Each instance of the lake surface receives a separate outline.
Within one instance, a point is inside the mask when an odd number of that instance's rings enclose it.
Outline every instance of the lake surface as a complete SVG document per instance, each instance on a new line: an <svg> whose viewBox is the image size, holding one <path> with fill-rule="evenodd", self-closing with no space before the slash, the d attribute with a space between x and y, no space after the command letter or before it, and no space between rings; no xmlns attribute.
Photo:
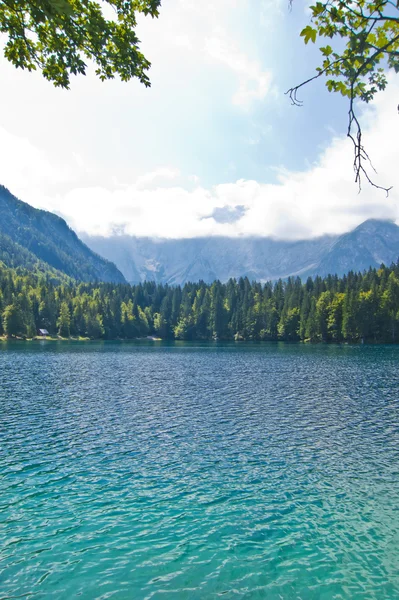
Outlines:
<svg viewBox="0 0 399 600"><path fill-rule="evenodd" d="M281 344L85 343L0 343L0 598L113 599L302 599L399 599L399 347L285 345Z"/></svg>

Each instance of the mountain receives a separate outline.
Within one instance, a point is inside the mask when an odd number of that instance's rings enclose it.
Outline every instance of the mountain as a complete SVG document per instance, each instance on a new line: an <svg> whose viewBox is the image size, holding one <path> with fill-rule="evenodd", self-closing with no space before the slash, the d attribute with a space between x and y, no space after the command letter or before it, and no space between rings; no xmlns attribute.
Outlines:
<svg viewBox="0 0 399 600"><path fill-rule="evenodd" d="M47 271L49 267L81 281L128 282L135 283L146 280L152 280L159 283L178 284L202 280L208 284L217 279L224 282L231 278L247 277L261 282L298 275L304 278L309 276L335 274L342 275L351 270L358 271L397 261L399 256L399 227L390 221L372 219L364 222L351 232L338 236L325 236L313 239L292 242L263 237L243 237L239 238L215 237L168 240L115 235L107 238L84 236L82 241L63 219L49 212L36 209L13 196L5 187L0 186L0 261L11 267L21 266L31 270Z"/></svg>
<svg viewBox="0 0 399 600"><path fill-rule="evenodd" d="M294 273L300 275L303 270L316 263L321 253L325 255L335 238L326 237L315 240L289 243L265 238L230 238L218 237L169 240L116 236L108 238L96 237L84 238L90 247L116 263L128 281L135 283L148 279L161 283L176 284L200 280L209 283L217 279L224 282L233 277L247 276L251 280L265 281L271 279L284 278Z"/></svg>
<svg viewBox="0 0 399 600"><path fill-rule="evenodd" d="M371 267L378 267L383 263L388 266L399 259L399 227L390 221L371 219L366 221L350 232L340 236L332 245L329 252L321 259L314 274L326 275L330 273L341 275L350 271L362 271Z"/></svg>
<svg viewBox="0 0 399 600"><path fill-rule="evenodd" d="M247 276L250 280L267 281L297 275L303 277L335 273L342 275L350 270L357 271L379 266L383 262L388 265L397 261L399 254L399 227L390 221L368 220L351 232L338 236L324 236L315 239L291 242L259 237L234 238L216 237L170 240L133 237L129 236L93 237L83 237L90 248L114 262L129 282L136 283L146 280L153 280L159 283L178 284L201 280L208 283L216 279L225 282L231 277Z"/></svg>
<svg viewBox="0 0 399 600"><path fill-rule="evenodd" d="M82 242L63 219L52 213L36 209L14 197L6 187L0 185L0 260L8 266L13 267L21 266L28 269L41 268L46 265L78 280L84 281L125 282L125 278L113 263L101 257Z"/></svg>

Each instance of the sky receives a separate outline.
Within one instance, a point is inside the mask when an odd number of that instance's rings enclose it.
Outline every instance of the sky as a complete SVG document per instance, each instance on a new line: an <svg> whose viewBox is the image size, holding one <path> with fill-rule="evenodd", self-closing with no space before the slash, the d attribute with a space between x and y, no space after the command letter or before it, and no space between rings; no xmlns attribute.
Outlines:
<svg viewBox="0 0 399 600"><path fill-rule="evenodd" d="M0 101L0 182L21 200L62 215L77 232L93 235L127 234L152 237L175 238L216 235L239 236L272 236L284 239L301 239L348 231L369 218L387 218L399 222L399 171L397 163L399 77L390 76L388 89L377 96L373 104L359 107L366 147L378 172L374 179L385 186L394 186L387 198L383 192L364 184L360 195L352 173L353 149L346 136L348 101L335 94L329 94L321 80L302 89L303 107L292 106L284 91L314 74L320 57L316 45L305 46L299 35L310 18L307 0L295 0L291 12L286 0L164 0L158 19L140 18L138 29L142 50L152 63L149 90L135 80L124 84L117 79L101 83L90 68L87 77L73 77L70 90L56 89L39 74L16 69L0 57L1 88Z"/></svg>

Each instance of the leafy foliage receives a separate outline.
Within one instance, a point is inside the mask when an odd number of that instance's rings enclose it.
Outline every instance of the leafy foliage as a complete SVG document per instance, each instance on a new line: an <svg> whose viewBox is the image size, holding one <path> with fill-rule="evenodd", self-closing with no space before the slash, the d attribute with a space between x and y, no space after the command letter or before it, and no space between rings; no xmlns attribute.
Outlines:
<svg viewBox="0 0 399 600"><path fill-rule="evenodd" d="M399 262L388 268L384 266L361 273L352 272L341 278L334 276L310 278L303 284L298 277L266 284L250 283L249 278L231 279L224 285L217 281L209 285L203 282L186 284L183 288L147 282L138 285L97 283L80 283L69 280L59 281L40 272L33 273L8 268L0 262L0 334L28 337L45 328L53 335L70 336L85 336L95 339L131 339L152 335L169 340L210 340L214 339L241 340L352 342L399 342Z"/></svg>
<svg viewBox="0 0 399 600"><path fill-rule="evenodd" d="M315 76L289 90L292 103L299 105L298 90L304 85L321 76L327 77L326 86L330 92L337 92L349 98L349 114L348 135L353 141L355 154L354 163L356 181L360 184L362 175L375 186L364 166L364 162L370 160L362 144L362 131L354 109L354 102L357 98L367 103L371 101L377 92L385 89L387 85L386 68L399 72L399 4L388 0L328 0L316 2L311 8L311 23L304 28L301 34L306 44L310 41L316 43L317 39L327 38L334 46L329 43L320 47L322 59ZM382 188L388 192L390 188Z"/></svg>
<svg viewBox="0 0 399 600"><path fill-rule="evenodd" d="M70 75L85 74L88 60L94 61L97 75L103 80L113 78L118 74L123 81L136 77L146 86L151 85L146 72L151 64L139 50L139 42L135 30L137 23L136 16L137 12L157 18L160 0L105 0L101 3L90 0L0 0L0 32L8 36L4 50L5 57L17 67L31 71L40 68L44 77L59 87L68 88L70 83ZM112 14L112 18L106 18L108 13Z"/></svg>

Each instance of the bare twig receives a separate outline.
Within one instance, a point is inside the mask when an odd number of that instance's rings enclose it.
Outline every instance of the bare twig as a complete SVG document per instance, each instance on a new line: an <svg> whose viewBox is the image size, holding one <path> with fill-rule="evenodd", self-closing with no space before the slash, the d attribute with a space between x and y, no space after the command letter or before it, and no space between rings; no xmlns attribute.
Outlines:
<svg viewBox="0 0 399 600"><path fill-rule="evenodd" d="M354 158L353 167L355 174L355 181L358 185L360 194L361 188L361 180L363 175L370 185L378 189L385 191L387 198L392 187L393 186L388 187L380 186L373 181L369 175L364 165L366 161L377 175L377 172L372 163L369 156L362 143L362 130L354 109L354 97L352 94L350 101L350 107L348 113L349 120L348 125L347 135L352 141L354 149ZM357 131L353 132L353 126L354 126Z"/></svg>

